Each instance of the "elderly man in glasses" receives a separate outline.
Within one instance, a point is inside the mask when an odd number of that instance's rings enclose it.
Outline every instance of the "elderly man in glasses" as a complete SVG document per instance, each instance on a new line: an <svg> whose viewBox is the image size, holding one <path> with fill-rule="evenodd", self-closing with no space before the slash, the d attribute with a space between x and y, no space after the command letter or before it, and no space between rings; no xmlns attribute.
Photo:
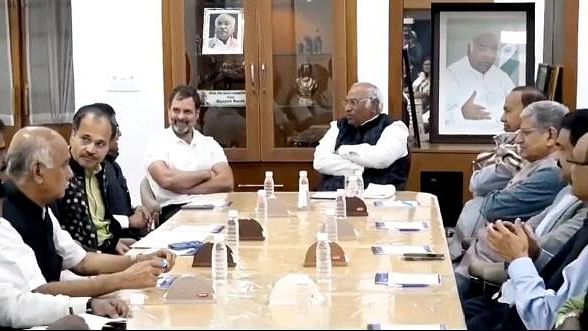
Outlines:
<svg viewBox="0 0 588 331"><path fill-rule="evenodd" d="M355 84L351 87L343 104L346 114L344 118L331 122L330 128L315 149L313 167L324 176L319 190L328 191L333 191L339 188L344 188L344 176L354 174L361 173L366 187L369 183L382 184L394 184L398 190L404 189L408 175L409 167L409 158L407 145L408 129L402 121L394 121L385 114L381 113L383 106L381 93L375 85L368 83L361 82Z"/></svg>

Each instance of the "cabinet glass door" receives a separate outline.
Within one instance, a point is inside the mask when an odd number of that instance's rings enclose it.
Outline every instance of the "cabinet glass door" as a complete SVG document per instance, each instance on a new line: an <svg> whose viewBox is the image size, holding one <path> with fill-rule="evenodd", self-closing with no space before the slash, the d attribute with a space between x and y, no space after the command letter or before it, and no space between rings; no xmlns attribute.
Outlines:
<svg viewBox="0 0 588 331"><path fill-rule="evenodd" d="M340 89L335 82L345 82L345 60L344 30L334 21L338 15L343 15L344 2L336 0L273 0L270 5L262 9L262 17L266 17L266 24L271 25L266 29L262 29L263 40L268 40L260 46L264 54L261 59L262 93L265 102L262 110L264 117L262 142L262 154L264 159L275 160L302 159L311 160L314 148L327 131L342 98L339 94ZM337 37L338 33L344 37Z"/></svg>
<svg viewBox="0 0 588 331"><path fill-rule="evenodd" d="M214 138L226 151L231 160L250 160L259 154L259 143L255 136L258 132L255 126L259 126L255 85L256 71L257 47L250 42L251 29L255 30L254 22L255 10L250 10L251 2L240 0L185 0L184 5L184 32L186 59L186 81L197 88L204 101L197 127L203 134Z"/></svg>
<svg viewBox="0 0 588 331"><path fill-rule="evenodd" d="M11 58L9 20L8 1L3 1L0 5L0 118L5 125L13 125L14 123L13 117L14 101Z"/></svg>

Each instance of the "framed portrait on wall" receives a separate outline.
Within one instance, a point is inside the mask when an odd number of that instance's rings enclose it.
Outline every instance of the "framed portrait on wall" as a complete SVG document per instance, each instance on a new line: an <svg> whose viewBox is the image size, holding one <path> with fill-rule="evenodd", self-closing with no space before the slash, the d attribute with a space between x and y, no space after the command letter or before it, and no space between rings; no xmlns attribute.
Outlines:
<svg viewBox="0 0 588 331"><path fill-rule="evenodd" d="M540 63L538 66L536 78L535 82L535 86L547 96L548 89L552 68L549 64Z"/></svg>
<svg viewBox="0 0 588 331"><path fill-rule="evenodd" d="M534 85L534 3L474 3L466 4L432 3L433 50L433 84L431 121L432 127L431 142L490 143L493 136L503 131L501 120L505 98L515 86Z"/></svg>
<svg viewBox="0 0 588 331"><path fill-rule="evenodd" d="M244 20L243 9L204 8L203 33L202 54L243 54L244 28Z"/></svg>

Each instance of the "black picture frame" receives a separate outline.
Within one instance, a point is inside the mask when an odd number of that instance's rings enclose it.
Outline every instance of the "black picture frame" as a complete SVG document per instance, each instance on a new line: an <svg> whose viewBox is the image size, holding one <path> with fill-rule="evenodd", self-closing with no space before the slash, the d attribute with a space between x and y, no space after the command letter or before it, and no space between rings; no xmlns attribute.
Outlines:
<svg viewBox="0 0 588 331"><path fill-rule="evenodd" d="M411 69L411 64L409 58L408 51L405 46L402 51L402 55L405 75L404 74L405 85L407 86L408 96L408 107L410 110L410 116L412 120L412 124L414 139L414 147L419 148L421 147L421 140L419 128L419 125L422 125L422 118L417 118L416 106L414 96L414 92L412 84ZM410 124L404 123L408 126Z"/></svg>
<svg viewBox="0 0 588 331"><path fill-rule="evenodd" d="M535 80L535 86L547 96L550 83L550 78L552 71L553 67L547 64L541 63L538 66L537 72Z"/></svg>
<svg viewBox="0 0 588 331"><path fill-rule="evenodd" d="M534 85L534 3L431 3L431 13L433 44L433 69L431 73L432 80L431 135L430 139L432 143L491 143L494 135L502 131L500 120L504 98L513 87L521 85ZM486 95L493 95L493 105L486 110L491 115L489 120L477 120L466 118L458 104L463 105L471 98L475 104L479 96L472 85L460 82L462 86L449 84L450 67L460 61L469 61L469 53L475 38L483 33L496 36L497 44L489 48L495 52L496 56L490 65L487 60L483 65L489 67L486 72L494 71L494 76L501 76L502 81L506 81L504 75L497 73L496 68L511 78L512 86L502 83L500 94L486 91ZM516 67L509 73L504 72L505 64L500 64L501 58L505 49L512 52L507 59L515 59ZM520 29L508 35L503 29L510 25ZM458 53L465 51L465 55L459 60L453 60ZM452 71L452 80L462 79L463 76L457 76ZM450 43L466 46L452 49ZM450 109L447 105L452 104L446 100L457 100ZM525 44L520 42L523 31ZM461 39L459 34L469 36ZM458 22L450 26L447 22ZM452 123L450 117L457 118ZM440 107L440 95L443 101ZM511 19L515 16L519 21ZM512 38L518 38L514 43ZM513 81L513 76L518 79ZM524 56L519 54L525 52Z"/></svg>

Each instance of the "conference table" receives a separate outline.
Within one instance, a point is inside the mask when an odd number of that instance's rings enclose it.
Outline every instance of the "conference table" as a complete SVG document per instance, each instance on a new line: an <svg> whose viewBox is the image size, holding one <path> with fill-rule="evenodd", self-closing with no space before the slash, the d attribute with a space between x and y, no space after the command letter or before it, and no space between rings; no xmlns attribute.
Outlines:
<svg viewBox="0 0 588 331"><path fill-rule="evenodd" d="M210 302L170 303L165 296L165 290L158 288L119 291L117 295L126 300L137 292L144 293L144 306L134 310L127 322L128 329L259 329L293 328L298 329L366 329L370 323L383 326L409 327L421 325L451 329L465 329L465 322L458 295L437 198L427 193L399 192L390 201L417 201L419 206L413 207L400 203L375 206L372 200L366 200L369 217L347 217L357 234L355 239L338 241L348 260L348 266L334 267L331 282L316 282L325 301L315 305L270 305L270 296L277 281L288 274L303 273L315 279L315 268L302 266L306 252L316 239L317 232L321 231L327 210L334 208L334 200L312 200L309 209L301 210L296 209L297 192L276 193L277 198L288 208L288 215L283 217L270 217L259 221L263 227L266 239L262 241L240 241L239 262L236 268L230 268L228 283L223 292ZM217 208L210 210L182 210L154 231L172 231L180 226L191 225L226 224L228 208ZM375 284L374 277L377 272L424 273L436 273L440 275L440 285L415 288L401 288ZM395 245L428 245L433 252L445 254L445 260L429 261L406 261L401 256L373 255L371 247L376 244ZM228 200L232 202L230 209L237 209L242 217L255 217L256 194L247 192L228 193ZM429 221L430 227L424 231L413 232L383 231L376 228L376 221ZM193 256L179 256L170 274L179 276L198 274L211 279L211 267L192 267ZM143 250L133 249L130 253L135 254Z"/></svg>

